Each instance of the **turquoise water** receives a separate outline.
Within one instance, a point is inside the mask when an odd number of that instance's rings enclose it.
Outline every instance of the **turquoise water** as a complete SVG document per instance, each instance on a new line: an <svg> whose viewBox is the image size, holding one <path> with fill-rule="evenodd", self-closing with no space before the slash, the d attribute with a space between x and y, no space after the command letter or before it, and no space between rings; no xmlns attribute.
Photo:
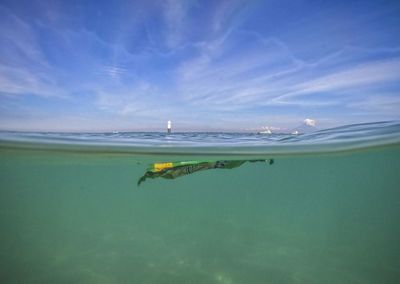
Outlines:
<svg viewBox="0 0 400 284"><path fill-rule="evenodd" d="M4 283L302 283L399 283L400 279L400 130L399 123L377 123L350 126L299 136L286 135L214 134L175 134L171 135L136 133L104 134L0 133L0 274ZM216 169L199 172L172 180L160 179L148 180L138 187L137 182L150 163L210 159L272 159L275 163L246 163L235 169Z"/></svg>

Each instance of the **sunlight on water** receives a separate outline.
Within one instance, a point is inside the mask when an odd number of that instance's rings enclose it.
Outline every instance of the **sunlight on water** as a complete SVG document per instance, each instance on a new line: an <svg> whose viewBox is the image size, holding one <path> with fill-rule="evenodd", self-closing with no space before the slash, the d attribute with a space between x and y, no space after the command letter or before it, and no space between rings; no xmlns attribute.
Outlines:
<svg viewBox="0 0 400 284"><path fill-rule="evenodd" d="M232 169L220 168L201 171L171 179L149 179L138 187L137 183L152 162L172 162L228 158L238 159L234 152L216 147L223 155L202 155L198 152L166 155L130 152L116 155L112 152L56 151L39 150L32 141L13 147L3 139L0 155L0 264L0 272L5 283L217 283L224 284L247 283L398 283L400 279L400 228L398 224L400 213L400 143L385 143L364 149L326 154L290 155L272 154L245 154L251 158L274 159L274 163L244 163Z"/></svg>

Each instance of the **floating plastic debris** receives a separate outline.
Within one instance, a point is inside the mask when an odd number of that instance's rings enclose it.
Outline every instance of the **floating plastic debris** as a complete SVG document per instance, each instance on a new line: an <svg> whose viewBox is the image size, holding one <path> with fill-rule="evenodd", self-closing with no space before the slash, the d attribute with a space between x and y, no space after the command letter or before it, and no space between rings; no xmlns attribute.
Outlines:
<svg viewBox="0 0 400 284"><path fill-rule="evenodd" d="M173 179L181 177L195 172L213 169L232 169L240 166L246 162L267 162L267 160L263 159L261 160L204 160L194 161L172 162L155 163L150 166L146 171L144 175L139 179L138 184L139 185L148 178L152 178L152 179L160 177L167 179ZM274 160L270 158L269 165L273 164Z"/></svg>

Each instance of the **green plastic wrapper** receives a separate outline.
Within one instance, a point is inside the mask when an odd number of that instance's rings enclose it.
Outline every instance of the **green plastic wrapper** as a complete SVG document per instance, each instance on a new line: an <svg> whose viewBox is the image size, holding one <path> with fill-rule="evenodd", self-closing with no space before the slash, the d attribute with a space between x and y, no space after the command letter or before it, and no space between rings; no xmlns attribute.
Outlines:
<svg viewBox="0 0 400 284"><path fill-rule="evenodd" d="M236 168L247 162L266 162L266 160L201 160L197 161L170 162L155 163L150 166L146 171L144 175L139 179L138 184L139 185L148 178L154 179L155 178L175 179L195 172L213 169L231 169ZM273 164L273 159L269 159L269 164Z"/></svg>

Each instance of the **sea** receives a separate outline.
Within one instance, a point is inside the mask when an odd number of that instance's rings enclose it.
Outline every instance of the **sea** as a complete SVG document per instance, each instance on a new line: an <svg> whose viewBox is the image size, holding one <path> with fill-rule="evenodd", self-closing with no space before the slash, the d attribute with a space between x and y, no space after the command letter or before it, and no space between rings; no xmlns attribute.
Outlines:
<svg viewBox="0 0 400 284"><path fill-rule="evenodd" d="M169 283L173 284L302 283L308 284L351 283L400 284L400 121L349 125L300 135L280 134L261 135L245 133L94 133L0 132L0 275L2 283ZM142 176L147 178L138 185Z"/></svg>

